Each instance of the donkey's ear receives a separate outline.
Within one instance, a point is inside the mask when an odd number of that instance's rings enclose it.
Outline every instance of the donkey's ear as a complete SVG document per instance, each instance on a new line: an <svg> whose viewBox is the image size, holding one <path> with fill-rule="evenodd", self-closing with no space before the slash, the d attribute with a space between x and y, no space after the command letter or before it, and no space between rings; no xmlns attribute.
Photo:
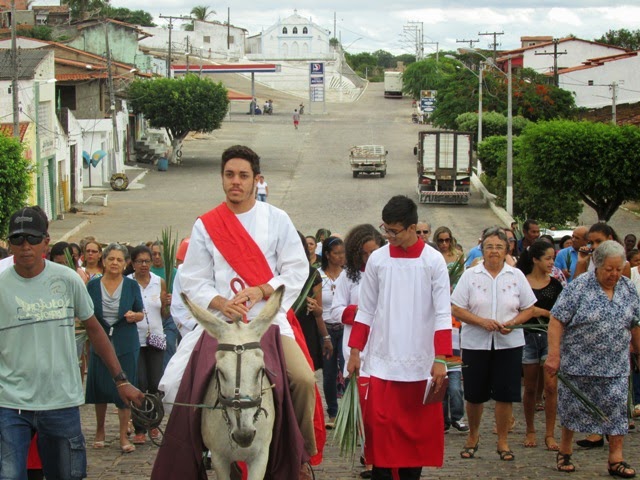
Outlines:
<svg viewBox="0 0 640 480"><path fill-rule="evenodd" d="M219 339L222 334L229 328L229 324L214 314L190 301L186 294L182 293L181 294L182 299L192 314L208 333L215 338Z"/></svg>
<svg viewBox="0 0 640 480"><path fill-rule="evenodd" d="M265 306L255 319L249 323L249 327L261 337L264 334L271 324L273 319L279 311L281 305L285 287L282 285L276 289L274 293L270 297Z"/></svg>

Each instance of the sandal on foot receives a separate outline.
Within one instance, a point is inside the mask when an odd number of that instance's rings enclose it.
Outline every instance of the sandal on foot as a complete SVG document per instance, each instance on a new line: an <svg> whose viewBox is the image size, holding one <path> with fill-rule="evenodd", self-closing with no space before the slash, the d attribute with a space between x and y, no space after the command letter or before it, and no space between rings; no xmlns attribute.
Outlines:
<svg viewBox="0 0 640 480"><path fill-rule="evenodd" d="M545 442L546 448L548 451L559 451L559 446L553 436L546 436L545 438Z"/></svg>
<svg viewBox="0 0 640 480"><path fill-rule="evenodd" d="M135 451L136 447L132 444L121 445L121 450L123 454L131 453Z"/></svg>
<svg viewBox="0 0 640 480"><path fill-rule="evenodd" d="M571 454L564 454L558 451L556 458L557 463L556 467L558 471L562 472L569 473L575 472L575 467L571 461Z"/></svg>
<svg viewBox="0 0 640 480"><path fill-rule="evenodd" d="M634 478L636 475L635 469L632 468L629 464L624 461L615 462L614 463L608 462L608 473L612 476L623 478Z"/></svg>
<svg viewBox="0 0 640 480"><path fill-rule="evenodd" d="M535 411L543 411L545 410L545 406L544 402L536 402L535 407Z"/></svg>
<svg viewBox="0 0 640 480"><path fill-rule="evenodd" d="M515 460L515 456L513 452L510 450L496 450L500 457L500 460L505 461L511 461Z"/></svg>
<svg viewBox="0 0 640 480"><path fill-rule="evenodd" d="M101 449L105 447L105 441L94 441L93 446L94 449Z"/></svg>
<svg viewBox="0 0 640 480"><path fill-rule="evenodd" d="M473 447L467 447L465 446L460 452L460 457L463 459L470 459L474 458L475 454L478 451L479 439Z"/></svg>

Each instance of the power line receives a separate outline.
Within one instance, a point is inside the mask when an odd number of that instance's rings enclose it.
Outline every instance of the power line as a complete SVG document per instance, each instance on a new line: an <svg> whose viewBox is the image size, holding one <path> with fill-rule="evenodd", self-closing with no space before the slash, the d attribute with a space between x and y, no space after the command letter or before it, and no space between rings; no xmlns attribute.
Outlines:
<svg viewBox="0 0 640 480"><path fill-rule="evenodd" d="M559 82L558 69L557 59L559 55L567 54L567 51L562 52L558 52L559 39L553 39L553 45L554 49L553 52L547 52L546 50L542 52L534 52L534 55L553 55L554 59L553 74L554 72L554 84L557 88L559 86Z"/></svg>
<svg viewBox="0 0 640 480"><path fill-rule="evenodd" d="M489 44L489 48L493 48L493 56L494 64L497 57L497 46L499 45L497 42L497 36L500 35L504 35L504 32L487 32L483 33L479 32L478 35L481 36L493 36L493 43Z"/></svg>
<svg viewBox="0 0 640 480"><path fill-rule="evenodd" d="M468 43L470 49L473 49L473 44L475 43L479 43L480 40L465 40L467 39L460 40L456 39L456 43Z"/></svg>

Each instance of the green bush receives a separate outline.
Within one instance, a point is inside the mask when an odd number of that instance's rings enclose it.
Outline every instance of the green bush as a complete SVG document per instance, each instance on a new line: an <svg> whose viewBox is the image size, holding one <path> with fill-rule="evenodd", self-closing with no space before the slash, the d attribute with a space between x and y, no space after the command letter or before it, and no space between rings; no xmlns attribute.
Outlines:
<svg viewBox="0 0 640 480"><path fill-rule="evenodd" d="M482 118L483 134L483 138L499 135L507 135L507 120L506 116L497 112L491 111L489 112L483 112ZM474 112L466 112L456 117L455 122L459 130L463 131L472 132L477 135L478 118L478 114ZM523 117L518 115L513 117L512 124L513 135L519 135L530 122L530 121Z"/></svg>
<svg viewBox="0 0 640 480"><path fill-rule="evenodd" d="M0 177L0 238L5 238L8 232L9 220L11 215L16 211L25 205L31 185L30 164L22 155L23 147L19 140L12 137L7 137L0 134Z"/></svg>

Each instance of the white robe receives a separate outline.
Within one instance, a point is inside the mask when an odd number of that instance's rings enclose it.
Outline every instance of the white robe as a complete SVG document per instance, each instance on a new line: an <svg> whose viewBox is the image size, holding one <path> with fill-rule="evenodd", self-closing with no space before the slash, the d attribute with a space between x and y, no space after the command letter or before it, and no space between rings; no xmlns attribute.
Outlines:
<svg viewBox="0 0 640 480"><path fill-rule="evenodd" d="M264 254L274 276L268 283L275 289L282 285L286 286L280 310L274 319L274 323L280 327L281 334L293 337L293 331L286 317L286 313L300 294L309 273L309 264L300 238L288 215L283 211L265 202L256 202L251 211L236 216ZM185 260L180 270L180 284L182 289L193 302L206 309L217 295L230 299L235 295L231 288L231 280L238 276L214 245L201 220L198 219L193 227ZM202 332L202 327L198 327L183 338L176 353L167 366L158 388L164 393L165 410L170 411L171 407L170 403L175 401L182 377L192 352ZM255 318L265 305L265 301L259 301L247 314L248 321Z"/></svg>
<svg viewBox="0 0 640 480"><path fill-rule="evenodd" d="M342 322L342 316L345 309L350 305L357 305L359 296L359 284L352 281L347 275L346 270L343 270L335 283L335 290L332 303L331 312L331 318L336 322ZM348 345L349 339L353 326L345 324L343 334L343 342L342 346L345 363L343 374L346 378L348 375L346 363L349 358L351 349ZM361 367L359 376L366 377L370 376ZM366 348L359 356L363 359Z"/></svg>
<svg viewBox="0 0 640 480"><path fill-rule="evenodd" d="M422 381L429 377L435 356L434 337L436 330L451 330L451 313L448 270L442 255L433 249L425 246L418 258L393 258L390 254L390 245L385 245L371 254L360 284L358 310L355 320L371 327L362 366L370 375L385 380L408 382Z"/></svg>

